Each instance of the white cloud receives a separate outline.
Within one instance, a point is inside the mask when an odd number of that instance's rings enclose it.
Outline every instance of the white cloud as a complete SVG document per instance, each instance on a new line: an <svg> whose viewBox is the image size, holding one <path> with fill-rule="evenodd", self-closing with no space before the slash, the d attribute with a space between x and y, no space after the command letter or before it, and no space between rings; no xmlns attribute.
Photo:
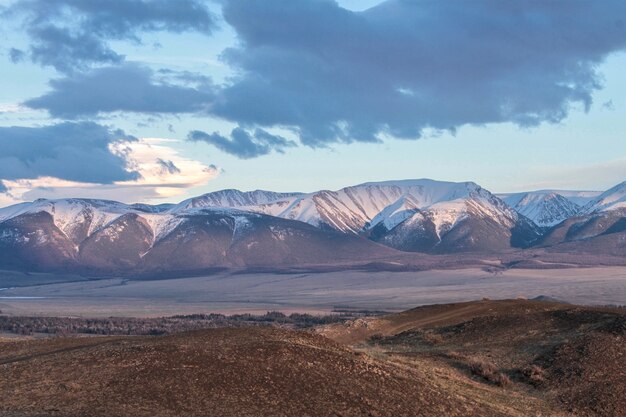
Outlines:
<svg viewBox="0 0 626 417"><path fill-rule="evenodd" d="M9 191L5 194L0 194L0 206L41 198L56 198L75 197L109 199L126 202L157 202L168 201L183 194L190 188L204 185L219 175L220 169L212 165L206 165L198 161L182 156L168 144L175 142L167 139L147 138L131 142L118 142L110 145L111 152L124 158L128 170L138 172L141 177L135 180L119 181L109 184L97 184L63 180L52 177L43 177L31 179L3 180L4 185Z"/></svg>
<svg viewBox="0 0 626 417"><path fill-rule="evenodd" d="M528 176L530 181L518 187L515 187L515 191L525 191L537 189L563 189L594 190L603 191L613 186L626 180L626 158L620 158L615 160L585 165L563 165L544 167L539 167L531 171ZM598 184L603 184L599 188Z"/></svg>
<svg viewBox="0 0 626 417"><path fill-rule="evenodd" d="M7 113L24 113L32 110L18 103L0 103L0 114Z"/></svg>

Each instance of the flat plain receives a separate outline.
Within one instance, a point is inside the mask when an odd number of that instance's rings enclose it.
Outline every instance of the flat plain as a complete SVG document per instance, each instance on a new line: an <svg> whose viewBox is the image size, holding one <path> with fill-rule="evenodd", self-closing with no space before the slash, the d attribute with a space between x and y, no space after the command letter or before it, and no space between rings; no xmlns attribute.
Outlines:
<svg viewBox="0 0 626 417"><path fill-rule="evenodd" d="M436 270L413 272L387 272L345 271L306 273L254 273L220 272L210 275L172 279L138 280L119 278L75 281L76 277L37 277L30 286L28 277L0 276L0 309L4 314L19 315L79 316L96 317L121 316L147 317L180 314L217 312L227 314L246 312L261 313L268 311L323 313L340 310L366 310L401 311L421 305L479 300L483 298L498 299L548 297L570 303L586 305L626 305L626 267L595 267L562 269L511 269L494 272L481 269Z"/></svg>

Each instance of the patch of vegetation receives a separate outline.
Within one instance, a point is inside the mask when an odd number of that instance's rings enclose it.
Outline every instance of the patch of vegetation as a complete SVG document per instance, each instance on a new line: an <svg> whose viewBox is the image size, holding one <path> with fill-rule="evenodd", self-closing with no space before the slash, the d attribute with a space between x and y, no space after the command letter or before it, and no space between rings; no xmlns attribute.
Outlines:
<svg viewBox="0 0 626 417"><path fill-rule="evenodd" d="M270 311L263 315L241 314L227 316L222 314L195 314L156 318L121 318L117 317L105 318L45 317L0 316L0 331L8 332L22 335L31 335L35 333L58 335L82 334L101 335L157 335L170 334L184 331L223 327L237 327L253 325L274 325L296 329L300 329L320 325L342 322L356 317L359 313L343 313L320 316L296 313L288 315L275 311Z"/></svg>
<svg viewBox="0 0 626 417"><path fill-rule="evenodd" d="M523 375L531 385L538 386L543 385L546 381L546 371L538 365L531 365L531 366L522 370Z"/></svg>
<svg viewBox="0 0 626 417"><path fill-rule="evenodd" d="M511 385L511 381L509 377L503 373L499 371L498 367L491 362L481 359L471 359L468 363L469 371L474 375L481 377L489 382L499 386L504 387Z"/></svg>

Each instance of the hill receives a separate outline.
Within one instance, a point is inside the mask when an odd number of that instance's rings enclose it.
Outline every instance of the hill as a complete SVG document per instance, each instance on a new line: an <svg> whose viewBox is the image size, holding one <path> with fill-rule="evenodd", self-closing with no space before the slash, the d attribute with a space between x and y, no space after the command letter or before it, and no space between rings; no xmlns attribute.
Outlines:
<svg viewBox="0 0 626 417"><path fill-rule="evenodd" d="M318 327L314 332L255 326L191 331L163 336L60 337L46 340L0 340L0 371L9 377L0 379L0 416L19 416L227 416L489 416L623 416L626 404L626 309L584 307L547 301L507 300L425 306L389 316L364 318Z"/></svg>

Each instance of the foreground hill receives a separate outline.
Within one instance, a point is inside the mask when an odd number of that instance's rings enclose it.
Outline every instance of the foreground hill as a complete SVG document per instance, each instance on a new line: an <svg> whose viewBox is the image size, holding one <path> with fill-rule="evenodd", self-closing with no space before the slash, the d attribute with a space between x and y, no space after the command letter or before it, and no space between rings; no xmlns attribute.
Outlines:
<svg viewBox="0 0 626 417"><path fill-rule="evenodd" d="M458 369L485 383L502 386L513 392L524 392L531 397L540 399L553 408L549 415L556 415L560 412L576 416L626 416L626 309L584 307L551 302L518 300L486 301L427 306L380 318L360 319L343 324L335 324L320 328L318 332L337 341L369 350L384 351L390 360L414 362L415 366L432 366L432 362Z"/></svg>
<svg viewBox="0 0 626 417"><path fill-rule="evenodd" d="M0 379L0 415L41 416L201 416L417 416L507 415L482 401L466 398L427 383L417 370L405 368L358 353L320 336L308 333L259 327L255 328L206 330L163 337L125 337L59 339L35 342L0 342L0 368L4 377Z"/></svg>
<svg viewBox="0 0 626 417"><path fill-rule="evenodd" d="M487 301L426 306L393 315L359 319L317 328L315 333L267 327L225 328L187 332L165 336L117 336L0 341L0 415L5 416L231 416L546 416L623 416L626 409L626 313L625 309L584 307L548 302L517 300Z"/></svg>

